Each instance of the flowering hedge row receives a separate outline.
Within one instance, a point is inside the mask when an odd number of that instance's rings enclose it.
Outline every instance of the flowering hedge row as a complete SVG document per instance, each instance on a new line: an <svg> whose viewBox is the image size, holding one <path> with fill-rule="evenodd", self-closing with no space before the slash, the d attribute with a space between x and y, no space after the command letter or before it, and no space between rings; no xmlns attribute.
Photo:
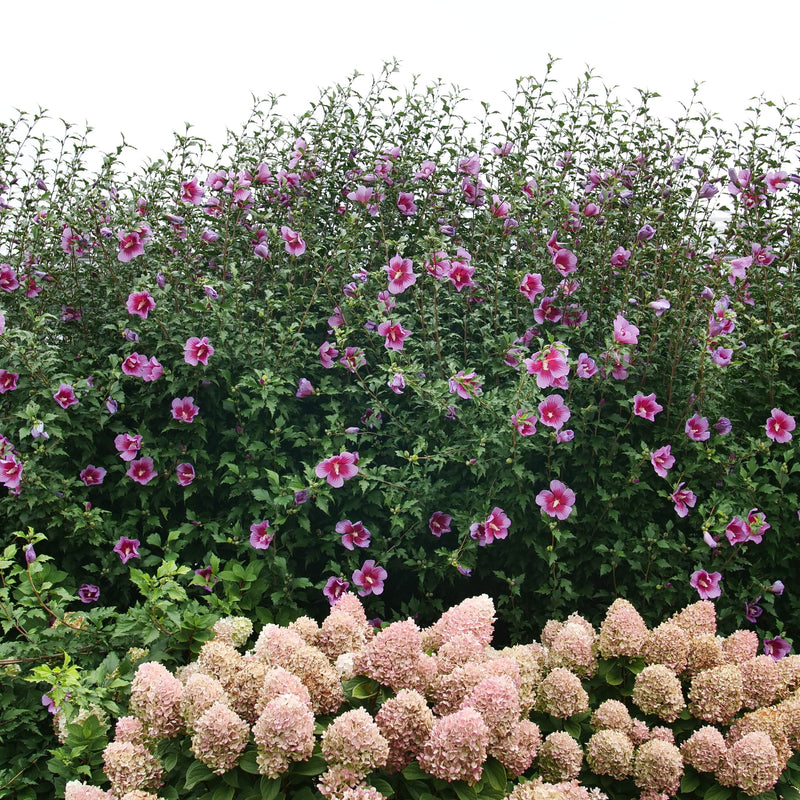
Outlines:
<svg viewBox="0 0 800 800"><path fill-rule="evenodd" d="M577 609L595 624L614 597L624 596L658 620L698 596L715 600L722 626L752 625L774 649L791 645L799 608L789 579L800 567L792 542L798 526L796 442L798 181L786 167L797 129L788 109L765 105L735 134L724 132L694 96L683 117L668 123L654 118L647 93L632 107L600 93L591 75L558 97L551 78L520 80L507 115L488 110L468 125L457 93L439 85L398 92L389 69L371 82L332 87L297 120L287 121L269 104L257 106L245 129L217 154L187 132L163 158L127 175L116 152L91 170L89 144L69 129L61 142L38 135L35 116L0 126L0 471L3 530L0 666L12 673L2 712L25 735L0 746L0 786L13 784L20 798L35 798L45 775L38 698L24 680L45 680L59 699L82 688L109 707L122 701L114 672L130 644L151 648L153 657L175 666L196 655L211 619L234 613L268 625L322 610L349 588L365 599L372 617L416 616L421 625L478 588L498 598L499 636L506 642L528 639L549 619Z"/></svg>
<svg viewBox="0 0 800 800"><path fill-rule="evenodd" d="M757 796L778 788L782 797L798 797L792 782L800 776L800 656L760 656L755 632L741 629L724 638L717 635L715 608L707 599L688 606L651 630L627 600L613 602L598 631L580 614L546 624L540 641L497 649L492 646L496 610L487 595L471 598L446 611L432 626L421 630L411 619L371 628L360 600L348 592L338 599L321 625L305 615L285 628L268 623L245 654L240 653L254 629L244 617L219 619L195 661L173 674L157 661L140 662L131 685L130 714L119 718L102 754L102 769L111 789L76 780L67 782L65 800L147 800L202 797L273 798L312 796L310 786L330 800L381 800L385 798L464 797L514 800L697 797Z"/></svg>

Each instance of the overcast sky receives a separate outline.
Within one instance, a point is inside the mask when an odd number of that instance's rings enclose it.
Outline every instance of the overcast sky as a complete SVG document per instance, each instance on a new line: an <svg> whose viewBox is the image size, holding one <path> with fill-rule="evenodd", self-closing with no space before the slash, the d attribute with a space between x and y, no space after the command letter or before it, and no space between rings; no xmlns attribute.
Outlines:
<svg viewBox="0 0 800 800"><path fill-rule="evenodd" d="M502 107L504 91L513 91L516 76L543 76L548 53L561 59L554 73L562 86L572 86L588 67L623 94L642 87L662 94L664 115L672 114L678 101L688 101L694 81L705 81L699 97L729 121L744 121L749 98L764 93L771 99L800 101L800 71L797 66L796 35L800 27L800 4L795 0L768 0L744 4L711 0L669 0L665 2L508 0L474 3L464 0L407 0L391 3L338 0L227 0L211 3L204 0L37 0L3 0L0 93L0 120L9 121L16 107L32 111L44 106L51 115L95 128L91 141L104 150L119 144L121 133L146 156L155 157L172 142L171 132L191 122L200 136L218 145L223 141L226 127L240 129L252 105L252 95L286 94L281 106L288 115L301 111L322 87L344 79L354 71L375 74L386 60L400 59L404 75L420 74L424 81L440 78L465 88L472 97Z"/></svg>

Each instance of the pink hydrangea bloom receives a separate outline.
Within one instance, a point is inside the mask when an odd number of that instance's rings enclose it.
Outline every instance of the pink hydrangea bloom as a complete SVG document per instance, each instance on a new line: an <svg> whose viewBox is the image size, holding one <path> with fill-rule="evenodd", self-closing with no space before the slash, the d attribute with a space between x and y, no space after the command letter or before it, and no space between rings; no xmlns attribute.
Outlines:
<svg viewBox="0 0 800 800"><path fill-rule="evenodd" d="M554 395L549 396L538 405L538 409L541 423L553 428L557 431L561 429L565 423L571 416L571 412L564 402L563 398L559 395Z"/></svg>
<svg viewBox="0 0 800 800"><path fill-rule="evenodd" d="M98 485L102 484L107 473L105 469L101 467L96 467L90 463L79 473L79 477L86 486Z"/></svg>
<svg viewBox="0 0 800 800"><path fill-rule="evenodd" d="M133 558L139 558L140 556L138 549L140 541L136 539L130 539L121 535L119 540L112 550L119 555L123 564Z"/></svg>
<svg viewBox="0 0 800 800"><path fill-rule="evenodd" d="M178 464L176 468L176 478L179 485L184 487L189 485L195 480L195 470L192 464L185 461L184 463Z"/></svg>
<svg viewBox="0 0 800 800"><path fill-rule="evenodd" d="M671 495L671 499L673 500L676 513L682 518L688 515L690 506L692 508L696 505L697 497L692 491L682 488L686 483L680 482L675 490Z"/></svg>
<svg viewBox="0 0 800 800"><path fill-rule="evenodd" d="M439 537L445 533L449 533L451 529L452 516L439 511L435 511L431 516L428 523L429 529L434 536Z"/></svg>
<svg viewBox="0 0 800 800"><path fill-rule="evenodd" d="M354 571L352 576L352 580L355 585L359 587L358 592L359 596L366 596L370 594L381 595L384 588L384 582L387 577L387 573L385 569L377 565L374 560L367 560L363 563L361 568Z"/></svg>
<svg viewBox="0 0 800 800"><path fill-rule="evenodd" d="M153 458L145 457L137 460L132 460L125 474L140 485L145 485L159 474L154 468Z"/></svg>
<svg viewBox="0 0 800 800"><path fill-rule="evenodd" d="M333 456L324 460L317 465L315 469L315 474L320 478L325 478L330 485L335 488L341 488L345 480L349 480L358 474L357 460L357 455L343 450L339 455Z"/></svg>
<svg viewBox="0 0 800 800"><path fill-rule="evenodd" d="M704 570L697 570L691 576L690 581L690 585L697 590L699 595L702 600L708 600L716 598L721 595L721 590L719 585L722 575L718 572L709 573Z"/></svg>
<svg viewBox="0 0 800 800"><path fill-rule="evenodd" d="M480 714L474 708L466 708L437 719L418 759L420 766L427 772L435 777L449 782L462 780L471 785L481 779L489 741L489 731Z"/></svg>
<svg viewBox="0 0 800 800"><path fill-rule="evenodd" d="M134 292L130 293L126 302L126 307L129 314L139 316L143 319L147 319L149 312L155 309L156 305L155 301L147 290L139 292Z"/></svg>
<svg viewBox="0 0 800 800"><path fill-rule="evenodd" d="M541 490L535 499L537 504L541 507L542 512L560 520L565 520L571 515L576 498L575 493L562 482L558 480L554 480L550 482L550 490Z"/></svg>
<svg viewBox="0 0 800 800"><path fill-rule="evenodd" d="M650 421L654 421L655 415L663 410L663 406L657 403L655 393L646 396L641 394L634 395L634 414Z"/></svg>
<svg viewBox="0 0 800 800"><path fill-rule="evenodd" d="M268 549L275 535L267 532L270 527L269 520L264 520L258 523L253 523L250 527L250 545L256 549Z"/></svg>
<svg viewBox="0 0 800 800"><path fill-rule="evenodd" d="M53 395L53 399L64 409L66 409L73 405L78 404L78 399L75 394L73 387L67 384L60 384L57 392Z"/></svg>
<svg viewBox="0 0 800 800"><path fill-rule="evenodd" d="M771 414L766 423L766 433L769 438L778 443L787 443L793 438L791 432L795 430L796 424L794 417L777 408L773 408Z"/></svg>
<svg viewBox="0 0 800 800"><path fill-rule="evenodd" d="M342 535L341 541L345 548L352 551L355 546L365 548L369 546L370 542L371 532L359 521L354 523L347 519L337 523L335 527L336 532Z"/></svg>
<svg viewBox="0 0 800 800"><path fill-rule="evenodd" d="M710 438L709 425L708 419L695 413L685 424L685 432L687 437L695 441L705 441Z"/></svg>
<svg viewBox="0 0 800 800"><path fill-rule="evenodd" d="M194 398L191 396L180 398L174 398L172 402L172 407L171 411L173 419L187 423L192 423L199 410L198 406L194 404Z"/></svg>
<svg viewBox="0 0 800 800"><path fill-rule="evenodd" d="M413 264L411 259L403 258L397 253L383 269L387 273L389 281L388 290L390 293L395 295L403 292L412 285L416 283L417 277L413 271Z"/></svg>
<svg viewBox="0 0 800 800"><path fill-rule="evenodd" d="M675 464L675 458L671 453L671 445L666 445L655 451L651 452L650 457L651 463L657 475L663 478L667 478L669 469Z"/></svg>
<svg viewBox="0 0 800 800"><path fill-rule="evenodd" d="M615 341L625 344L638 344L639 328L628 322L622 314L618 314L614 322L614 337Z"/></svg>
<svg viewBox="0 0 800 800"><path fill-rule="evenodd" d="M209 357L215 352L214 348L210 343L208 337L191 337L186 340L184 348L184 360L188 365L196 366L199 364L207 365Z"/></svg>

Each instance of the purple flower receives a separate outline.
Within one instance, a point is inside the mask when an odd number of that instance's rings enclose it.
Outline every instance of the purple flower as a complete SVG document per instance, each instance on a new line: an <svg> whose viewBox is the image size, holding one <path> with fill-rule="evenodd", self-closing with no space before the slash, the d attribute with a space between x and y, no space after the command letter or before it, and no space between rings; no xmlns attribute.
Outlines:
<svg viewBox="0 0 800 800"><path fill-rule="evenodd" d="M90 463L79 473L79 477L87 487L90 486L102 484L107 473L105 469L101 467L96 467Z"/></svg>
<svg viewBox="0 0 800 800"><path fill-rule="evenodd" d="M718 435L726 435L730 433L732 429L732 423L728 418L724 417L720 417L716 423L714 424L714 428Z"/></svg>
<svg viewBox="0 0 800 800"><path fill-rule="evenodd" d="M637 234L638 240L642 242L651 240L655 234L655 229L650 224L646 224L640 228Z"/></svg>
<svg viewBox="0 0 800 800"><path fill-rule="evenodd" d="M370 542L371 532L359 521L353 523L348 518L337 523L335 527L336 532L342 535L341 541L345 548L352 551L355 546L365 548L369 546Z"/></svg>
<svg viewBox="0 0 800 800"><path fill-rule="evenodd" d="M781 637L777 636L775 638L766 640L764 642L764 650L765 654L770 656L776 661L786 656L791 649L791 644Z"/></svg>
<svg viewBox="0 0 800 800"><path fill-rule="evenodd" d="M77 594L82 603L87 604L98 601L100 595L100 591L98 586L90 584L82 584L78 590Z"/></svg>
<svg viewBox="0 0 800 800"><path fill-rule="evenodd" d="M35 561L37 557L34 548L32 544L27 544L24 548L24 553L26 564L30 565Z"/></svg>
<svg viewBox="0 0 800 800"><path fill-rule="evenodd" d="M176 468L176 474L177 482L181 487L189 486L194 480L196 476L195 470L192 464L187 462L178 464Z"/></svg>
<svg viewBox="0 0 800 800"><path fill-rule="evenodd" d="M138 549L140 541L136 539L130 539L121 535L119 540L112 550L119 555L124 565L127 561L133 558L139 558L140 556Z"/></svg>
<svg viewBox="0 0 800 800"><path fill-rule="evenodd" d="M250 529L251 533L250 538L250 544L256 549L268 549L275 535L267 533L271 523L267 520L260 521L262 522L251 524Z"/></svg>
<svg viewBox="0 0 800 800"><path fill-rule="evenodd" d="M431 516L428 523L429 529L434 536L439 537L443 534L451 531L452 516L440 511L435 511Z"/></svg>
<svg viewBox="0 0 800 800"><path fill-rule="evenodd" d="M333 605L340 596L346 592L350 585L349 582L341 578L332 576L327 581L323 591L324 596L328 599L330 604Z"/></svg>
<svg viewBox="0 0 800 800"><path fill-rule="evenodd" d="M745 616L748 621L756 625L758 618L763 614L763 608L757 604L761 597L759 596L752 601L745 604Z"/></svg>
<svg viewBox="0 0 800 800"><path fill-rule="evenodd" d="M352 577L353 583L359 587L358 595L363 597L370 594L381 595L384 589L384 582L387 577L387 573L385 569L377 565L374 560L366 560L363 564L361 568L354 571Z"/></svg>
<svg viewBox="0 0 800 800"><path fill-rule="evenodd" d="M783 582L779 580L777 580L766 590L780 597L784 592L785 588Z"/></svg>
<svg viewBox="0 0 800 800"><path fill-rule="evenodd" d="M213 584L217 582L218 578L213 575L213 566L207 566L194 570L195 574L204 580L204 588L209 592L213 592Z"/></svg>
<svg viewBox="0 0 800 800"><path fill-rule="evenodd" d="M312 385L308 379L304 378L300 378L298 385L298 388L296 392L296 397L300 398L304 398L314 394L314 389Z"/></svg>
<svg viewBox="0 0 800 800"><path fill-rule="evenodd" d="M294 501L296 506L302 505L308 501L309 496L309 492L306 490L300 490L295 492L294 497Z"/></svg>

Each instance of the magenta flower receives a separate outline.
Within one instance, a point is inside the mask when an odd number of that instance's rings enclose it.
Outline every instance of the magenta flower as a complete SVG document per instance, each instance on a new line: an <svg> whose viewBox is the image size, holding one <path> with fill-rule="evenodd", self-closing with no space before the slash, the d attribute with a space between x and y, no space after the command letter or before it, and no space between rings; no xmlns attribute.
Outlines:
<svg viewBox="0 0 800 800"><path fill-rule="evenodd" d="M173 399L171 412L173 419L187 423L192 423L200 408L194 404L194 399L191 395L187 397Z"/></svg>
<svg viewBox="0 0 800 800"><path fill-rule="evenodd" d="M146 357L135 352L130 355L122 362L121 367L123 374L135 377L141 377L144 369L148 368L148 362Z"/></svg>
<svg viewBox="0 0 800 800"><path fill-rule="evenodd" d="M511 522L509 518L502 509L498 507L494 507L487 518L483 525L485 533L486 544L490 544L494 539L506 539Z"/></svg>
<svg viewBox="0 0 800 800"><path fill-rule="evenodd" d="M566 422L571 416L571 412L564 402L563 398L559 395L554 394L547 397L538 405L538 409L541 423L545 425L553 428L557 431L561 429Z"/></svg>
<svg viewBox="0 0 800 800"><path fill-rule="evenodd" d="M730 348L718 347L711 352L711 358L714 363L719 366L726 366L730 365L734 351Z"/></svg>
<svg viewBox="0 0 800 800"><path fill-rule="evenodd" d="M140 556L138 549L140 545L140 541L136 539L130 539L122 535L112 551L120 555L123 565L133 558L139 558Z"/></svg>
<svg viewBox="0 0 800 800"><path fill-rule="evenodd" d="M749 526L738 516L734 516L732 520L726 525L725 534L731 546L748 541L750 534Z"/></svg>
<svg viewBox="0 0 800 800"><path fill-rule="evenodd" d="M163 375L163 368L159 361L154 357L150 357L149 361L142 363L139 369L139 376L146 382L151 382L156 380Z"/></svg>
<svg viewBox="0 0 800 800"><path fill-rule="evenodd" d="M87 604L98 601L100 594L99 586L88 584L82 584L78 590L77 594L82 603Z"/></svg>
<svg viewBox="0 0 800 800"><path fill-rule="evenodd" d="M10 490L14 491L19 489L23 470L23 464L17 460L13 455L0 459L0 482Z"/></svg>
<svg viewBox="0 0 800 800"><path fill-rule="evenodd" d="M565 520L571 515L576 498L576 494L562 482L558 480L554 480L550 482L550 490L541 490L534 500L541 508L542 512L560 520Z"/></svg>
<svg viewBox="0 0 800 800"><path fill-rule="evenodd" d="M0 394L4 394L7 392L16 390L19 374L8 371L4 369L0 369Z"/></svg>
<svg viewBox="0 0 800 800"><path fill-rule="evenodd" d="M376 564L374 560L366 560L360 569L353 571L352 580L355 585L359 587L358 595L363 597L370 594L381 595L384 589L384 582L387 577L387 571Z"/></svg>
<svg viewBox="0 0 800 800"><path fill-rule="evenodd" d="M574 438L574 431L570 429L565 429L558 432L556 438L556 443L563 443L572 441Z"/></svg>
<svg viewBox="0 0 800 800"><path fill-rule="evenodd" d="M24 556L26 564L30 565L36 561L37 555L34 548L32 544L27 544L24 548Z"/></svg>
<svg viewBox="0 0 800 800"><path fill-rule="evenodd" d="M747 522L748 528L748 540L758 544L762 543L762 537L771 526L766 521L765 513L760 512L758 508L752 508L748 514Z"/></svg>
<svg viewBox="0 0 800 800"><path fill-rule="evenodd" d="M385 337L385 348L391 350L403 350L405 338L412 332L403 328L399 323L394 324L390 321L384 321L378 325L377 331L380 335Z"/></svg>
<svg viewBox="0 0 800 800"><path fill-rule="evenodd" d="M610 261L611 265L615 267L623 267L627 264L631 256L631 251L626 249L622 246L618 246L612 255Z"/></svg>
<svg viewBox="0 0 800 800"><path fill-rule="evenodd" d="M337 523L335 527L336 532L342 535L341 541L345 548L352 551L355 546L365 548L369 546L371 534L369 530L364 527L361 521L353 523L347 519Z"/></svg>
<svg viewBox="0 0 800 800"><path fill-rule="evenodd" d="M537 417L532 411L520 409L511 417L511 424L521 436L530 436L536 434L536 429Z"/></svg>
<svg viewBox="0 0 800 800"><path fill-rule="evenodd" d="M413 264L411 259L403 258L398 254L391 258L388 265L383 267L389 277L388 291L394 295L404 292L407 288L416 283L417 277L413 271Z"/></svg>
<svg viewBox="0 0 800 800"><path fill-rule="evenodd" d="M474 372L467 373L461 369L455 376L449 379L448 384L450 393L455 393L463 399L468 399L482 394L482 390L481 385L478 381L478 375Z"/></svg>
<svg viewBox="0 0 800 800"><path fill-rule="evenodd" d="M559 249L552 257L553 263L557 271L564 277L576 271L577 267L577 257L570 251L566 249Z"/></svg>
<svg viewBox="0 0 800 800"><path fill-rule="evenodd" d="M140 485L145 485L158 475L154 468L154 463L152 459L148 457L132 460L125 474Z"/></svg>
<svg viewBox="0 0 800 800"><path fill-rule="evenodd" d="M637 393L634 397L634 414L650 421L654 421L655 415L663 410L663 406L657 403L655 393L645 396Z"/></svg>
<svg viewBox="0 0 800 800"><path fill-rule="evenodd" d="M319 356L321 364L325 369L330 369L334 367L334 360L339 356L339 352L334 346L334 345L326 341L319 347Z"/></svg>
<svg viewBox="0 0 800 800"><path fill-rule="evenodd" d="M6 263L0 264L0 289L9 293L18 288L20 284L16 273L10 265Z"/></svg>
<svg viewBox="0 0 800 800"><path fill-rule="evenodd" d="M194 205L200 205L205 192L200 186L196 177L181 183L181 202Z"/></svg>
<svg viewBox="0 0 800 800"><path fill-rule="evenodd" d="M657 475L663 478L667 478L669 469L675 464L675 458L671 453L671 445L666 445L655 451L651 452L650 457L651 463Z"/></svg>
<svg viewBox="0 0 800 800"><path fill-rule="evenodd" d="M690 581L690 585L697 590L699 595L702 600L714 599L721 595L721 590L719 585L722 575L718 572L708 573L704 570L697 570L691 576Z"/></svg>
<svg viewBox="0 0 800 800"><path fill-rule="evenodd" d="M339 577L331 576L327 581L325 586L323 589L323 594L328 600L331 605L334 605L337 600L346 592L350 585L349 582Z"/></svg>
<svg viewBox="0 0 800 800"><path fill-rule="evenodd" d="M688 438L695 441L705 441L710 438L709 425L708 419L695 413L685 424L685 432Z"/></svg>
<svg viewBox="0 0 800 800"><path fill-rule="evenodd" d="M615 341L625 344L638 344L639 328L629 323L622 314L618 314L614 322L614 337Z"/></svg>
<svg viewBox="0 0 800 800"><path fill-rule="evenodd" d="M794 417L777 408L773 408L771 414L766 423L766 433L769 438L778 443L787 443L793 438L791 432L795 430L796 424Z"/></svg>
<svg viewBox="0 0 800 800"><path fill-rule="evenodd" d="M414 197L413 193L400 192L398 197L397 206L403 216L411 216L415 214L417 210L417 206L414 201Z"/></svg>
<svg viewBox="0 0 800 800"><path fill-rule="evenodd" d="M310 381L305 378L301 378L298 383L298 388L296 392L295 396L299 398L304 398L314 394L314 389Z"/></svg>
<svg viewBox="0 0 800 800"><path fill-rule="evenodd" d="M155 309L156 305L155 301L146 290L141 292L134 292L130 293L126 303L126 307L129 314L139 316L143 319L147 319L149 312Z"/></svg>
<svg viewBox="0 0 800 800"><path fill-rule="evenodd" d="M102 484L107 473L105 469L101 467L96 467L90 463L79 473L79 477L86 486L98 485Z"/></svg>
<svg viewBox="0 0 800 800"><path fill-rule="evenodd" d="M253 523L250 527L251 536L249 540L252 547L256 549L260 549L264 550L268 549L275 535L267 532L270 527L269 520L264 520L258 523Z"/></svg>
<svg viewBox="0 0 800 800"><path fill-rule="evenodd" d="M658 317L662 316L665 311L671 307L671 303L663 297L658 299L647 304L652 309L653 309Z"/></svg>
<svg viewBox="0 0 800 800"><path fill-rule="evenodd" d="M538 388L558 387L564 388L562 379L566 378L569 372L569 366L566 359L568 350L560 341L552 344L546 349L537 352L531 357L523 361L529 374L535 374Z"/></svg>
<svg viewBox="0 0 800 800"><path fill-rule="evenodd" d="M470 265L466 261L458 260L454 260L447 274L448 278L459 293L466 287L471 287L475 285L472 279L476 269Z"/></svg>
<svg viewBox="0 0 800 800"><path fill-rule="evenodd" d="M696 495L690 490L682 488L686 483L680 482L670 497L673 501L675 510L679 517L683 518L687 516L689 512L689 508L695 507L697 499Z"/></svg>
<svg viewBox="0 0 800 800"><path fill-rule="evenodd" d="M306 250L306 242L300 236L300 234L294 231L287 226L282 226L280 234L285 243L285 249L288 254L298 257L304 254Z"/></svg>
<svg viewBox="0 0 800 800"><path fill-rule="evenodd" d="M325 478L330 485L335 488L341 488L345 480L349 480L357 475L359 470L357 464L358 459L356 454L344 451L338 455L333 456L324 460L317 465L315 469L315 474L320 478Z"/></svg>
<svg viewBox="0 0 800 800"><path fill-rule="evenodd" d="M581 353L578 358L575 369L576 374L578 378L589 379L593 377L598 371L595 361L585 353Z"/></svg>
<svg viewBox="0 0 800 800"><path fill-rule="evenodd" d="M142 440L142 436L137 434L133 435L127 433L123 433L115 437L114 441L115 447L120 454L120 458L124 461L128 462L133 460L138 452L141 448Z"/></svg>
<svg viewBox="0 0 800 800"><path fill-rule="evenodd" d="M428 523L428 526L432 534L438 538L443 534L451 531L452 516L440 511L435 511L431 516Z"/></svg>
<svg viewBox="0 0 800 800"><path fill-rule="evenodd" d="M522 294L532 302L534 302L537 295L544 293L544 289L541 274L535 273L526 273L520 285L519 289Z"/></svg>
<svg viewBox="0 0 800 800"><path fill-rule="evenodd" d="M755 598L752 602L745 602L745 616L748 621L756 625L758 618L763 614L763 608L757 604L761 600L761 596Z"/></svg>
<svg viewBox="0 0 800 800"><path fill-rule="evenodd" d="M393 393L398 394L402 394L405 387L406 386L405 379L402 373L394 373L393 377L386 383Z"/></svg>
<svg viewBox="0 0 800 800"><path fill-rule="evenodd" d="M720 417L717 422L713 426L718 435L726 435L730 433L732 429L732 424L729 418L724 417Z"/></svg>
<svg viewBox="0 0 800 800"><path fill-rule="evenodd" d="M140 231L133 231L129 233L125 233L119 230L118 235L119 243L118 260L124 263L131 261L134 258L144 254L144 241Z"/></svg>
<svg viewBox="0 0 800 800"><path fill-rule="evenodd" d="M346 347L344 354L339 360L347 370L353 373L356 373L359 367L366 365L366 358L362 349L357 347Z"/></svg>
<svg viewBox="0 0 800 800"><path fill-rule="evenodd" d="M786 656L791 651L791 646L788 641L778 636L771 639L764 640L764 650L765 654L771 656L776 661Z"/></svg>
<svg viewBox="0 0 800 800"><path fill-rule="evenodd" d="M191 337L186 340L184 351L184 359L187 364L194 366L200 364L207 365L209 357L215 352L214 348L209 342L208 336L201 339L197 337Z"/></svg>
<svg viewBox="0 0 800 800"><path fill-rule="evenodd" d="M64 409L66 409L73 405L78 404L78 399L75 394L73 387L67 384L60 384L57 392L53 395L53 399Z"/></svg>
<svg viewBox="0 0 800 800"><path fill-rule="evenodd" d="M177 483L181 486L185 487L190 485L195 479L196 475L195 470L192 464L185 461L184 463L178 464L176 468L176 473Z"/></svg>

